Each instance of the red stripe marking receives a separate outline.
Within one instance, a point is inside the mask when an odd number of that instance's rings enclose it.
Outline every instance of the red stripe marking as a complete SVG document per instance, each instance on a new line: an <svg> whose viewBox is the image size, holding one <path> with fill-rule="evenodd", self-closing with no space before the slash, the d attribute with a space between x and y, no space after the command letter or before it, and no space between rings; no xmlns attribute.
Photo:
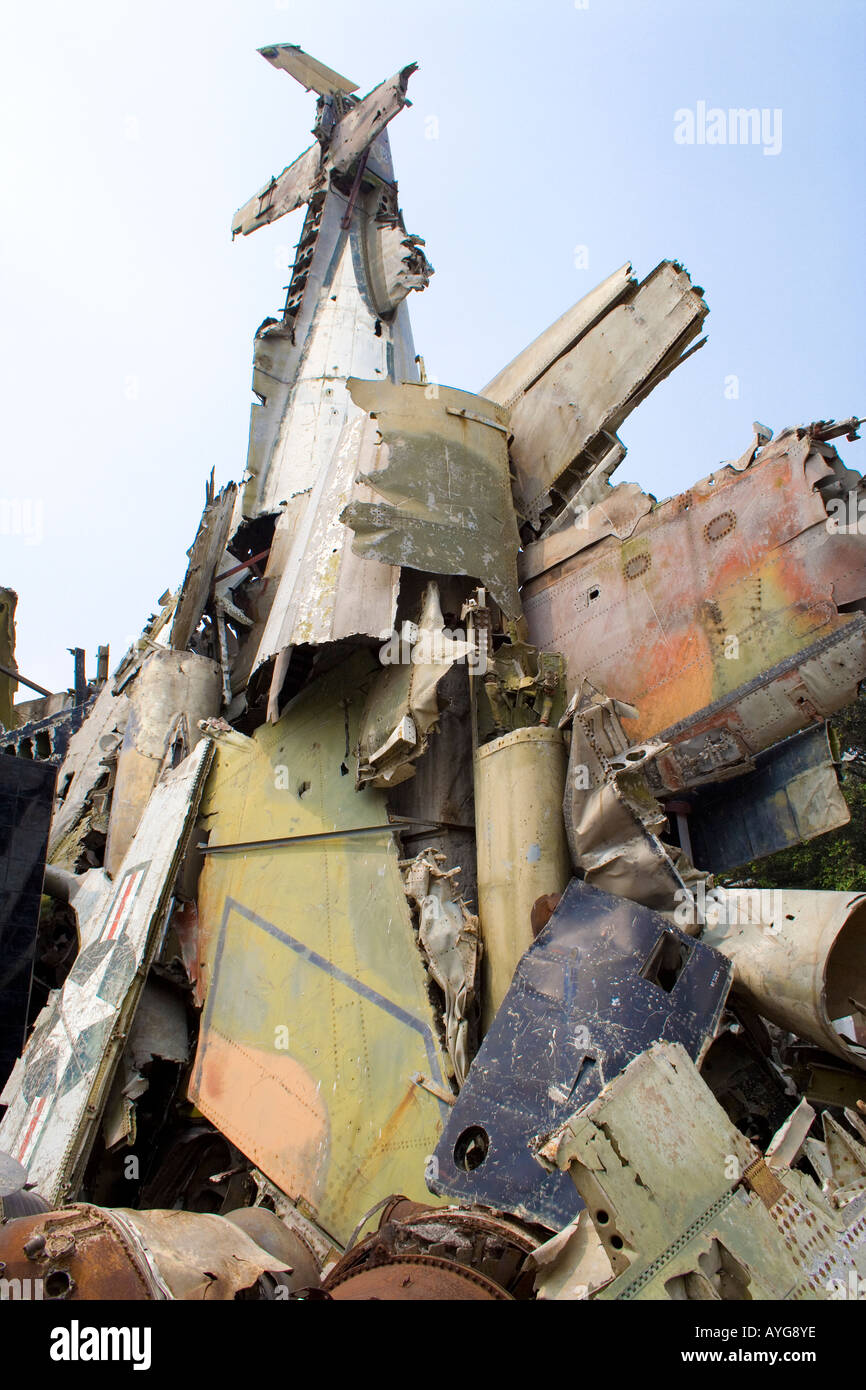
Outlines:
<svg viewBox="0 0 866 1390"><path fill-rule="evenodd" d="M135 882L138 877L138 873L131 873L128 878L126 886L123 891L122 895L113 915L109 929L105 938L107 940L113 937Z"/></svg>
<svg viewBox="0 0 866 1390"><path fill-rule="evenodd" d="M19 1150L19 1161L23 1162L23 1157L31 1138L34 1129L38 1122L45 1104L47 1097L41 1097L38 1103L25 1135L23 1142Z"/></svg>

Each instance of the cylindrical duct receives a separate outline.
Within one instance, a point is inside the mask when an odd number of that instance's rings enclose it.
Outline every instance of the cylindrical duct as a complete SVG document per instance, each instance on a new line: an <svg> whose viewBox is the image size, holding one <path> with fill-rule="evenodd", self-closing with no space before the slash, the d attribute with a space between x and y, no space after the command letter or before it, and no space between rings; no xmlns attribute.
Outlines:
<svg viewBox="0 0 866 1390"><path fill-rule="evenodd" d="M702 932L702 940L726 954L735 965L734 988L748 999L761 1016L866 1070L866 894L805 890L729 890L716 890L712 897L719 902L719 921Z"/></svg>
<svg viewBox="0 0 866 1390"><path fill-rule="evenodd" d="M534 726L520 728L478 748L474 766L479 915L484 949L482 961L482 1023L485 1033L510 986L516 965L533 940L530 919L532 906L541 895L563 892L572 875L561 808L566 776L566 752L562 734L558 729Z"/></svg>

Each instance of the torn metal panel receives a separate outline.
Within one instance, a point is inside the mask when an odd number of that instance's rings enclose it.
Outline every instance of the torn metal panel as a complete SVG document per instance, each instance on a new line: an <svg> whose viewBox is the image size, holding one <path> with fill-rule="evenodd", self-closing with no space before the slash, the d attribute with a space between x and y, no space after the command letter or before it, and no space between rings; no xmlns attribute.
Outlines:
<svg viewBox="0 0 866 1390"><path fill-rule="evenodd" d="M527 545L521 552L519 559L519 574L521 585L529 586L532 580L555 570L557 566L612 535L622 542L631 536L640 521L652 511L654 499L635 483L622 483L605 489L601 498L579 514L569 507L569 522L542 538Z"/></svg>
<svg viewBox="0 0 866 1390"><path fill-rule="evenodd" d="M816 1112L804 1097L773 1137L766 1150L765 1155L766 1162L771 1169L791 1168L799 1157L805 1140L814 1121Z"/></svg>
<svg viewBox="0 0 866 1390"><path fill-rule="evenodd" d="M48 764L2 755L0 759L0 1086L4 1085L24 1044L32 982L49 825L53 801L56 769Z"/></svg>
<svg viewBox="0 0 866 1390"><path fill-rule="evenodd" d="M118 1208L111 1210L111 1218L135 1230L173 1298L188 1301L233 1300L241 1290L251 1289L264 1273L289 1272L287 1263L260 1246L236 1223L220 1215L179 1210L137 1210Z"/></svg>
<svg viewBox="0 0 866 1390"><path fill-rule="evenodd" d="M624 731L620 716L627 717L627 708L592 691L574 707L568 770L563 801L565 829L573 866L595 887L662 911L672 910L687 894L686 882L696 877L693 867L679 848L662 843L660 835L667 822L665 812L650 790L646 774L649 764L664 751L665 745L653 740L633 746Z"/></svg>
<svg viewBox="0 0 866 1390"><path fill-rule="evenodd" d="M359 475L383 500L377 503L353 501L340 516L355 533L354 548L359 555L432 573L467 575L483 583L508 616L516 617L520 610L515 563L519 541L510 492L506 443L507 411L494 403L451 388L421 384L350 380L347 384L354 403L374 415L383 441L375 468Z"/></svg>
<svg viewBox="0 0 866 1390"><path fill-rule="evenodd" d="M126 694L115 694L110 681L102 687L81 727L71 738L57 778L57 792L49 839L48 851L51 862L74 871L78 866L82 843L91 819L105 812L104 798L98 795L108 784L110 770L122 741L129 713L129 700Z"/></svg>
<svg viewBox="0 0 866 1390"><path fill-rule="evenodd" d="M445 629L437 583L432 580L425 590L419 623L403 625L411 631L400 641L392 639L380 650L380 660L388 661L371 686L362 717L359 739L357 784L385 788L396 785L414 775L414 763L426 750L428 733L438 722L440 710L437 690L440 683L457 662L474 661L476 650L473 642L456 636Z"/></svg>
<svg viewBox="0 0 866 1390"><path fill-rule="evenodd" d="M307 1236L312 1223L305 1223L299 1214L291 1225L269 1209L259 1205L226 1212L225 1218L244 1232L262 1249L284 1261L289 1268L283 1270L282 1284L293 1290L318 1287L320 1283L321 1265L314 1246Z"/></svg>
<svg viewBox="0 0 866 1390"><path fill-rule="evenodd" d="M220 668L216 663L194 653L173 651L166 648L149 653L129 693L129 714L118 755L105 852L105 868L114 876L127 853L160 772L166 767L176 766L200 741L199 721L217 713L220 706Z"/></svg>
<svg viewBox="0 0 866 1390"><path fill-rule="evenodd" d="M726 1015L701 1064L703 1078L733 1123L759 1148L764 1149L789 1116L796 1089L788 1073L780 1067L774 1055L772 1040L760 1020L744 1007L742 1000L729 997Z"/></svg>
<svg viewBox="0 0 866 1390"><path fill-rule="evenodd" d="M15 706L16 715L23 720L28 708L47 708L51 711L31 716L2 738L0 752L50 763L56 767L61 766L73 736L81 727L95 703L96 695L91 696L80 704L73 704L74 696L66 691L49 699L23 703Z"/></svg>
<svg viewBox="0 0 866 1390"><path fill-rule="evenodd" d="M103 890L96 898L84 945L63 987L43 1011L2 1095L9 1108L0 1124L0 1144L28 1169L29 1178L49 1202L74 1196L100 1117L124 1037L136 1008L143 977L156 946L213 750L209 740L203 740L182 765L163 774L153 791L138 830L112 884L103 876Z"/></svg>
<svg viewBox="0 0 866 1390"><path fill-rule="evenodd" d="M416 775L388 791L389 812L403 821L400 833L404 856L408 857L428 848L444 856L443 863L460 866L460 893L474 912L477 896L472 743L473 737L468 664L459 664L452 667L436 688L440 717L429 733L426 752L413 764Z"/></svg>
<svg viewBox="0 0 866 1390"><path fill-rule="evenodd" d="M478 964L482 954L478 918L470 912L457 887L460 865L444 870L445 856L429 847L410 860L401 861L407 897L417 913L419 943L426 957L430 975L443 992L445 1041L457 1085L463 1084L474 1050L473 1043Z"/></svg>
<svg viewBox="0 0 866 1390"><path fill-rule="evenodd" d="M795 1170L770 1170L756 1148L729 1122L681 1045L661 1040L636 1059L593 1100L563 1125L539 1151L544 1165L570 1172L617 1276L594 1296L603 1300L664 1299L686 1300L837 1299L850 1271L866 1272L866 1191L834 1206L809 1177Z"/></svg>
<svg viewBox="0 0 866 1390"><path fill-rule="evenodd" d="M245 516L278 511L282 505L312 489L334 452L346 421L358 414L344 388L348 376L416 380L415 353L406 304L402 300L393 315L384 321L374 301L367 270L367 249L380 202L382 181L373 186L372 177L355 202L348 228L343 227L348 199L333 189L310 205L301 238L283 315L278 321L266 320L256 334L252 388L260 400L251 409L250 436L243 507Z"/></svg>
<svg viewBox="0 0 866 1390"><path fill-rule="evenodd" d="M831 1169L831 1186L838 1202L843 1202L860 1193L866 1193L866 1148L826 1110L822 1116L824 1143Z"/></svg>
<svg viewBox="0 0 866 1390"><path fill-rule="evenodd" d="M174 613L169 646L176 650L183 650L188 646L200 622L210 595L217 568L224 554L230 531L238 490L236 484L230 483L207 503L193 545L188 553L189 563Z"/></svg>
<svg viewBox="0 0 866 1390"><path fill-rule="evenodd" d="M602 315L512 404L510 458L514 468L516 506L536 532L562 509L564 503L598 466L600 453L608 452L612 435L650 387L683 361L686 347L698 333L708 310L701 293L678 263L662 262L639 286L630 280L627 295L620 293L618 277L612 277L611 295ZM602 302L606 298L604 285L596 293Z"/></svg>
<svg viewBox="0 0 866 1390"><path fill-rule="evenodd" d="M537 1270L535 1282L536 1297L541 1300L583 1301L614 1278L612 1266L588 1212L584 1206L572 1222L534 1252L533 1263Z"/></svg>
<svg viewBox="0 0 866 1390"><path fill-rule="evenodd" d="M423 238L408 234L396 203L396 185L392 185L394 192L393 198L388 198L389 188L381 199L381 210L367 222L365 244L368 280L373 301L381 314L390 315L412 290L423 291L428 285L433 269L421 247L425 244Z"/></svg>
<svg viewBox="0 0 866 1390"><path fill-rule="evenodd" d="M158 1058L179 1063L186 1061L189 1055L189 1026L184 1001L180 993L156 976L151 975L144 987L130 1032L126 1050L133 1065L139 1071Z"/></svg>
<svg viewBox="0 0 866 1390"><path fill-rule="evenodd" d="M702 938L731 959L735 968L735 987L762 1016L866 1070L866 894L804 890L715 889L713 913L707 912L708 925Z"/></svg>
<svg viewBox="0 0 866 1390"><path fill-rule="evenodd" d="M335 172L345 172L377 138L384 130L386 126L407 104L406 92L410 76L416 71L417 64L410 64L374 89L355 105L350 107L337 123L331 134L328 151L328 164Z"/></svg>
<svg viewBox="0 0 866 1390"><path fill-rule="evenodd" d="M261 1210L274 1212L286 1232L308 1251L310 1259L320 1271L331 1263L342 1250L321 1229L303 1215L296 1205L292 1202L258 1170L254 1168L249 1172L257 1193L253 1207L245 1210L251 1219L237 1222L256 1239L256 1213ZM244 1213L237 1211L227 1214L227 1218L235 1220ZM269 1243L264 1247L273 1250L273 1242Z"/></svg>
<svg viewBox="0 0 866 1390"><path fill-rule="evenodd" d="M484 945L482 965L482 1014L484 1030L488 1030L511 984L515 968L533 940L531 913L533 905L544 894L561 894L572 877L560 805L565 783L566 754L561 730L542 727L519 728L478 748L474 761L479 915Z"/></svg>
<svg viewBox="0 0 866 1390"><path fill-rule="evenodd" d="M692 857L702 868L717 873L730 870L772 853L807 841L850 822L850 812L839 784L834 756L825 724L799 733L756 756L754 770L715 787L710 785L693 794L694 802L686 814Z"/></svg>
<svg viewBox="0 0 866 1390"><path fill-rule="evenodd" d="M363 183L345 229L346 199L334 190L310 205L282 321L266 321L257 335L253 386L261 404L253 405L243 509L247 516L278 515L256 620L238 655L232 689L239 696L247 676L278 657L272 669L271 703L273 714L293 649L361 635L380 639L393 628L399 575L397 568L363 560L352 550L352 532L339 520L343 508L351 499L372 500L374 492L356 481L357 470L373 447L374 431L367 416L352 402L344 383L351 374L409 380L418 377L407 307L396 286L384 287L392 296L385 306L376 303L369 254L383 234L379 208L394 186L370 179ZM382 165L389 163L386 136L382 135Z"/></svg>
<svg viewBox="0 0 866 1390"><path fill-rule="evenodd" d="M415 936L383 793L369 787L357 793L346 759L357 738L366 684L375 671L375 657L360 653L305 688L276 725L262 725L250 740L231 733L221 740L202 815L209 839L199 887L200 983L205 1002L189 1095L199 1109L288 1196L302 1203L322 1228L344 1243L363 1213L387 1190L424 1196L423 1165L440 1131L442 1104L412 1080L419 1073L447 1087L448 1062Z"/></svg>
<svg viewBox="0 0 866 1390"><path fill-rule="evenodd" d="M525 549L523 599L530 639L543 650L560 651L566 656L570 691L585 677L612 697L635 706L637 715L624 721L629 738L637 743L654 737L672 746L656 761L650 775L654 792L676 791L743 770L753 755L850 702L866 672L866 619L853 611L866 592L866 536L834 530L819 485L836 486L835 463L811 429L790 431L762 449L744 472L725 467L641 517L623 542L610 533L584 544L607 518L584 517L589 529L579 525Z"/></svg>
<svg viewBox="0 0 866 1390"><path fill-rule="evenodd" d="M731 965L719 953L671 928L657 914L572 880L547 926L521 959L505 999L481 1045L435 1151L438 1169L429 1183L432 1190L461 1200L478 1202L557 1229L571 1220L580 1204L559 1173L543 1173L533 1156L531 1145L594 1095L636 1055L658 1038L676 1039L699 1061L715 1032L730 985Z"/></svg>
<svg viewBox="0 0 866 1390"><path fill-rule="evenodd" d="M355 415L345 426L331 458L308 492L291 499L278 520L264 578L274 593L253 663L253 670L286 649L298 645L322 645L361 635L382 640L393 630L399 585L399 569L359 558L352 549L352 532L338 519L347 500L359 493L355 480L359 458L365 456L364 438L369 435L371 447L374 427L366 417ZM373 498L372 489L364 488L364 495Z"/></svg>

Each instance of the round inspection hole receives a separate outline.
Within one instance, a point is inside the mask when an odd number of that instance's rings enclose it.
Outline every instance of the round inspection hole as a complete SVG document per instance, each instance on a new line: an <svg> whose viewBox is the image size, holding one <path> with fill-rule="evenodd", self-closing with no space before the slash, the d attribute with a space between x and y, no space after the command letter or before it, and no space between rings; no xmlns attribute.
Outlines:
<svg viewBox="0 0 866 1390"><path fill-rule="evenodd" d="M621 1236L617 1235L613 1235L610 1239L610 1243L613 1248L620 1251L624 1246L624 1242Z"/></svg>
<svg viewBox="0 0 866 1390"><path fill-rule="evenodd" d="M69 1273L63 1270L55 1270L48 1274L44 1281L44 1294L47 1299L61 1299L67 1297L73 1287L73 1281Z"/></svg>
<svg viewBox="0 0 866 1390"><path fill-rule="evenodd" d="M610 1219L609 1215L605 1210L601 1210L596 1213L596 1219L598 1223L603 1225L608 1223Z"/></svg>
<svg viewBox="0 0 866 1390"><path fill-rule="evenodd" d="M487 1157L489 1149L489 1137L486 1131L480 1126L470 1126L459 1135L454 1147L454 1163L460 1169L470 1172L481 1166Z"/></svg>

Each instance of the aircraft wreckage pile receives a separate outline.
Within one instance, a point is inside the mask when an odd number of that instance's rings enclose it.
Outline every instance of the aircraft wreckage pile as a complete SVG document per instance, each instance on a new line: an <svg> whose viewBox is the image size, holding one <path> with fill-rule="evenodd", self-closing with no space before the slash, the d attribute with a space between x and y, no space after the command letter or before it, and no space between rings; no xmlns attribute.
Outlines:
<svg viewBox="0 0 866 1390"><path fill-rule="evenodd" d="M237 213L232 232L244 234L307 205L284 311L255 334L252 419L245 481L209 493L181 590L166 597L116 671L83 690L76 720L34 703L28 728L9 727L5 752L22 753L32 730L66 729L44 758L3 757L4 835L14 851L24 805L51 810L40 931L17 945L53 984L3 1091L0 1253L7 1281L41 1279L45 1298L709 1299L838 1297L866 1270L866 894L750 891L713 878L848 820L825 720L855 699L866 672L866 540L855 523L864 486L830 441L857 438L858 419L756 433L745 452L665 503L611 477L626 453L615 432L634 407L696 349L708 305L681 265L667 260L639 282L624 265L544 332L477 395L429 382L413 347L407 301L433 274L421 240L403 226L386 127L405 104L410 66L360 100L353 85L291 45L262 55L319 95L313 145ZM23 775L50 778L48 798L7 788Z"/></svg>

